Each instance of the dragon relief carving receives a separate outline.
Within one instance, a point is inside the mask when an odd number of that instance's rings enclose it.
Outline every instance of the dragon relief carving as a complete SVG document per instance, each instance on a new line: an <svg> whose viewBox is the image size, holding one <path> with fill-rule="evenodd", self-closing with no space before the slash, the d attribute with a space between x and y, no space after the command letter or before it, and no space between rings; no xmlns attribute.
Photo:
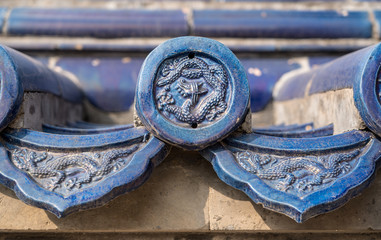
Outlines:
<svg viewBox="0 0 381 240"><path fill-rule="evenodd" d="M225 100L228 84L227 75L223 67L219 64L209 64L201 58L197 57L190 58L186 57L182 57L166 61L160 72L160 76L157 80L156 87L160 89L156 97L158 109L167 116L173 115L178 121L190 124L199 124L206 120L210 122L216 119L224 113L227 108L227 104ZM172 83L176 91L173 94L171 91ZM181 106L175 104L179 102L183 102Z"/></svg>
<svg viewBox="0 0 381 240"><path fill-rule="evenodd" d="M80 190L85 185L89 185L94 182L99 181L112 173L122 169L129 162L127 158L140 147L139 145L135 145L128 148L111 150L104 152L89 154L84 153L76 154L67 154L59 156L44 152L38 152L23 148L18 148L10 151L11 159L16 167L32 176L43 187L51 191L55 191L63 194L68 193L72 193L74 189Z"/></svg>
<svg viewBox="0 0 381 240"><path fill-rule="evenodd" d="M360 154L361 150L354 150L347 153L336 153L331 155L321 156L313 156L297 157L291 158L257 154L250 151L244 151L235 153L236 160L242 168L254 174L261 179L270 181L270 185L275 185L276 188L281 191L297 191L298 195L310 192L342 176L351 171L353 168L350 163L352 161Z"/></svg>

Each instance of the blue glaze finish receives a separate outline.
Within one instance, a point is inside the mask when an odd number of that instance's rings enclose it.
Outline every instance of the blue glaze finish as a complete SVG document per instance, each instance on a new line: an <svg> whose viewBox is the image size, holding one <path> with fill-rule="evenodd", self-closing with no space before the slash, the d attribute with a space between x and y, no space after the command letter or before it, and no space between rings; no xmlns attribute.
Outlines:
<svg viewBox="0 0 381 240"><path fill-rule="evenodd" d="M360 12L350 11L343 14L333 11L287 11L265 10L196 10L193 15L194 17L194 32L196 35L212 37L247 37L270 38L370 38L372 35L372 26L367 12Z"/></svg>
<svg viewBox="0 0 381 240"><path fill-rule="evenodd" d="M42 9L34 8L14 8L11 13L8 22L8 34L13 35L46 35L59 36L82 37L87 36L91 37L106 38L139 37L171 37L184 35L188 35L188 28L185 15L181 10L115 10L89 9L50 9L46 8Z"/></svg>
<svg viewBox="0 0 381 240"><path fill-rule="evenodd" d="M243 148L254 151L259 149L272 151L275 154L279 152L285 151L289 153L302 154L312 154L322 150L327 151L334 150L337 148L354 148L359 143L364 143L368 141L371 135L370 133L352 130L344 134L341 134L316 138L307 138L303 139L275 137L252 133L252 134L239 135L228 138L224 141L232 147Z"/></svg>
<svg viewBox="0 0 381 240"><path fill-rule="evenodd" d="M0 79L0 83L1 87L0 92L0 102L2 103L0 106L0 130L7 126L15 117L21 104L24 92L28 91L35 92L42 92L51 93L71 102L80 103L83 96L81 90L68 78L47 68L39 62L25 55L5 46L0 46L0 68L1 72Z"/></svg>
<svg viewBox="0 0 381 240"><path fill-rule="evenodd" d="M143 61L142 57L127 57L123 58L113 57L89 58L61 57L56 63L56 65L67 71L73 73L79 80L85 95L89 102L99 109L110 112L128 111L133 104L138 73Z"/></svg>
<svg viewBox="0 0 381 240"><path fill-rule="evenodd" d="M23 91L22 84L18 75L16 71L15 66L11 58L3 48L0 48L0 59L1 57L0 66L0 104L0 131L6 127L16 116L22 102L23 95Z"/></svg>
<svg viewBox="0 0 381 240"><path fill-rule="evenodd" d="M23 54L4 46L0 46L0 75L0 103L0 130L6 127L16 116L23 98L23 93L28 91L33 92L40 92L51 93L71 102L80 103L83 96L81 90L69 79L64 76L49 69L37 61Z"/></svg>
<svg viewBox="0 0 381 240"><path fill-rule="evenodd" d="M162 140L190 150L198 150L217 142L239 127L244 120L249 108L249 89L247 79L243 68L232 52L222 44L210 39L195 37L183 37L166 41L150 53L143 64L139 77L136 93L136 108L138 116L149 131ZM189 108L194 108L193 112L188 114ZM199 114L192 113L202 111ZM225 97L221 96L226 93Z"/></svg>
<svg viewBox="0 0 381 240"><path fill-rule="evenodd" d="M313 129L309 129L293 130L287 131L283 130L275 131L274 129L266 130L259 130L253 129L253 133L255 133L265 135L281 137L290 138L304 138L319 137L333 135L334 131L333 123L324 127Z"/></svg>
<svg viewBox="0 0 381 240"><path fill-rule="evenodd" d="M139 70L144 60L139 57L132 57L118 58L112 57L90 58L84 58L62 57L57 61L56 65L67 71L73 73L79 80L83 90L88 100L95 106L105 111L127 111L132 104L135 93L135 88ZM289 63L288 59L252 58L248 58L242 57L240 60L247 73L251 94L251 111L256 112L262 110L272 100L272 90L274 85L278 81L282 74L300 67L298 63Z"/></svg>
<svg viewBox="0 0 381 240"><path fill-rule="evenodd" d="M251 112L257 112L263 110L266 106L272 100L272 96L273 88L275 84L284 73L294 70L300 67L300 65L296 63L291 62L287 59L283 59L277 58L278 59L264 58L257 59L255 58L239 58L242 64L246 71L250 87L251 105Z"/></svg>
<svg viewBox="0 0 381 240"><path fill-rule="evenodd" d="M64 99L71 102L80 103L83 98L82 92L70 79L63 75L53 71L36 60L15 50L12 49L5 46L1 46L1 51L3 52L2 57L8 56L12 61L14 70L15 70L23 90L23 91L51 93Z"/></svg>
<svg viewBox="0 0 381 240"><path fill-rule="evenodd" d="M92 134L84 135L72 135L54 134L25 129L17 129L19 130L7 129L2 132L2 138L11 144L21 145L27 147L38 149L50 149L69 150L84 151L95 147L102 148L113 147L125 141L136 142L142 141L149 137L149 133L143 127L133 128L112 132L108 132L96 135Z"/></svg>
<svg viewBox="0 0 381 240"><path fill-rule="evenodd" d="M84 92L87 98L94 106L105 111L113 111L117 112L129 110L133 102L138 74L138 70L143 62L142 57L127 57L123 58L111 57L90 58L68 57L61 57L55 64L61 68L72 73L77 77ZM300 65L287 59L258 58L256 57L251 58L241 57L240 60L246 72L250 86L251 98L251 108L252 112L262 111L272 99L272 91L275 84L284 73L297 69ZM334 57L313 57L309 58L311 67L323 63ZM37 60L47 63L47 58L36 57Z"/></svg>
<svg viewBox="0 0 381 240"><path fill-rule="evenodd" d="M309 66L312 69L318 67L336 59L338 57L331 56L310 56L309 58L308 56ZM355 51L360 49L356 49L352 51ZM341 56L337 56L339 57Z"/></svg>
<svg viewBox="0 0 381 240"><path fill-rule="evenodd" d="M118 125L112 124L104 124L94 123L82 121L77 121L75 122L67 122L66 126L73 128L94 129L92 128L102 128L115 127Z"/></svg>
<svg viewBox="0 0 381 240"><path fill-rule="evenodd" d="M303 97L317 93L321 93L338 90L346 88L353 89L355 104L363 120L369 129L379 136L381 135L381 105L379 94L379 68L381 60L381 44L377 44L344 56L320 66L310 71L296 75L283 82L282 87L277 93L274 93L274 99L277 101L283 101Z"/></svg>
<svg viewBox="0 0 381 240"><path fill-rule="evenodd" d="M217 174L225 183L244 192L256 203L260 203L266 208L285 214L298 222L302 222L312 217L335 209L345 204L348 200L357 195L370 183L378 166L377 162L380 156L379 150L381 143L370 134L365 132L352 131L341 135L319 138L290 139L265 136L254 134L236 138L230 136L224 145L219 144L202 151L203 156L211 162ZM341 163L333 166L327 163L337 161ZM251 165L246 161L252 161ZM328 165L324 165L325 160Z"/></svg>
<svg viewBox="0 0 381 240"><path fill-rule="evenodd" d="M312 122L308 123L302 124L293 124L287 125L283 124L270 126L269 127L259 128L253 128L253 131L262 131L270 133L275 132L280 132L299 131L303 131L314 128L314 123Z"/></svg>
<svg viewBox="0 0 381 240"><path fill-rule="evenodd" d="M287 80L287 83L283 85L279 92L275 93L274 98L277 101L283 101L298 98L303 98L305 95L306 88L310 80L311 81L311 85L307 94L310 95L315 93L319 93L347 88L353 88L356 83L360 79L365 67L369 62L369 58L373 51L379 47L378 44L370 47L363 49L336 59L304 73L298 74Z"/></svg>
<svg viewBox="0 0 381 240"><path fill-rule="evenodd" d="M93 135L89 139L88 146L83 146L80 153L76 152L78 148L66 148L62 153L62 148L49 145L49 152L44 152L46 144L51 139L45 138L46 134L35 132L34 136L42 135L38 138L45 141L26 145L22 142L6 142L7 148L0 144L0 182L14 191L18 197L26 203L52 212L58 217L62 217L77 211L101 206L121 194L134 190L145 182L153 170L165 157L169 151L169 147L159 140L153 137L142 141L144 134L138 129L132 129L137 133L132 133L126 137L120 137L118 143L115 142L116 149L104 149L98 142L104 135ZM112 162L94 167L100 158L111 157ZM55 135L56 142L67 142L67 137L60 135ZM23 167L30 160L36 162L30 168ZM94 165L91 169L81 166L90 162ZM83 178L84 172L89 174L93 173L91 179ZM141 136L139 141L130 137L137 134ZM65 165L64 161L71 161L71 165ZM83 167L82 171L78 171L79 166ZM76 164L72 161L82 161ZM58 171L61 175L55 175ZM108 170L111 166L113 171Z"/></svg>
<svg viewBox="0 0 381 240"><path fill-rule="evenodd" d="M66 52L71 51L75 52L88 53L100 52L101 53L139 53L146 54L153 50L158 45L154 44L139 44L133 43L129 44L123 43L108 43L84 42L79 45L75 43L43 42L44 43L37 42L9 42L8 46L23 52L32 51L36 52L43 51L62 51ZM331 55L332 53L341 54L356 51L362 48L369 46L369 44L359 42L353 43L331 43L328 45L323 45L315 43L308 43L298 42L287 44L280 44L277 42L268 42L268 43L248 45L244 44L235 44L227 45L235 54L244 53L242 54L253 53L272 53L276 52L283 53L305 52L309 53L313 52L324 53Z"/></svg>
<svg viewBox="0 0 381 240"><path fill-rule="evenodd" d="M372 50L370 54L365 57L362 72L358 73L354 80L355 84L353 89L354 93L355 104L363 120L369 129L379 136L381 136L381 99L380 101L381 93L379 88L380 80L380 74L381 52L381 44L380 44L367 48Z"/></svg>
<svg viewBox="0 0 381 240"><path fill-rule="evenodd" d="M109 127L88 128L79 128L63 127L55 126L47 124L43 124L42 127L44 132L58 134L64 134L69 135L73 134L77 135L84 134L96 134L101 133L112 132L133 128L133 124L125 125L120 125Z"/></svg>

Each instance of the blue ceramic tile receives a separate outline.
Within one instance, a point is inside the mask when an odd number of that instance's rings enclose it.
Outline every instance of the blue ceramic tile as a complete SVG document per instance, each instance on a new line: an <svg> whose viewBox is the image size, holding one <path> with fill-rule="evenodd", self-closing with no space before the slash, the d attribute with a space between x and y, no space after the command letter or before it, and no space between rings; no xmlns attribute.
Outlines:
<svg viewBox="0 0 381 240"><path fill-rule="evenodd" d="M188 29L184 13L179 10L112 10L90 9L44 9L22 8L16 8L11 13L8 23L8 33L12 35L48 35L71 36L88 36L102 38L133 37L170 37L188 34Z"/></svg>
<svg viewBox="0 0 381 240"><path fill-rule="evenodd" d="M119 131L132 128L134 127L132 124L124 125L111 126L99 128L100 127L96 128L96 127L91 129L87 128L83 128L63 127L55 126L47 124L42 124L43 131L49 133L59 134L72 135L81 135L81 134L85 135L92 134L97 134L111 132Z"/></svg>
<svg viewBox="0 0 381 240"><path fill-rule="evenodd" d="M353 93L354 103L362 119L368 128L374 133L381 137L381 107L380 103L381 89L380 78L381 44L377 44L344 56L306 72L290 76L287 80L282 83L282 87L274 95L275 101L282 101L305 97L306 95L310 95L318 93L331 92L342 89L348 89Z"/></svg>
<svg viewBox="0 0 381 240"><path fill-rule="evenodd" d="M368 64L368 59L372 52L380 51L374 46L363 49L336 59L330 64L323 65L321 68L317 68L307 72L300 74L295 77L290 78L275 97L276 100L281 101L297 98L301 98L305 96L305 90L310 80L312 80L309 90L309 94L319 93L346 88L353 88L355 84L361 80L359 76L364 70L365 65Z"/></svg>
<svg viewBox="0 0 381 240"><path fill-rule="evenodd" d="M152 51L145 60L139 73L136 91L136 101L135 106L136 112L144 126L156 136L164 141L188 150L199 150L214 144L236 130L245 120L250 110L250 93L249 86L245 71L236 56L224 45L214 40L200 37L180 37L166 41Z"/></svg>
<svg viewBox="0 0 381 240"><path fill-rule="evenodd" d="M309 64L310 68L314 68L329 62L333 60L338 57L330 56L315 56L313 57L309 57Z"/></svg>
<svg viewBox="0 0 381 240"><path fill-rule="evenodd" d="M9 122L12 121L18 112L22 101L24 92L41 92L50 93L69 101L78 103L82 101L83 97L82 91L69 79L63 75L55 72L46 67L40 62L33 59L23 54L5 46L0 46L0 67L2 74L0 92L0 129L6 127Z"/></svg>
<svg viewBox="0 0 381 240"><path fill-rule="evenodd" d="M245 58L241 58L240 60L246 71L247 76L249 81L251 96L251 111L256 112L264 109L267 104L272 100L272 91L275 84L283 74L292 70L296 69L300 67L300 65L295 63L289 62L288 59L276 58L278 59L264 58Z"/></svg>
<svg viewBox="0 0 381 240"><path fill-rule="evenodd" d="M287 215L299 223L317 215L333 210L343 205L351 198L359 194L372 180L377 169L380 156L379 151L381 143L368 132L364 131L351 131L346 133L331 136L308 138L287 138L259 135L255 133L231 136L226 139L223 144L217 144L201 152L204 157L209 160L220 179L229 185L246 193L255 203L259 203L265 208Z"/></svg>
<svg viewBox="0 0 381 240"><path fill-rule="evenodd" d="M76 75L80 82L85 95L90 102L96 107L106 111L124 111L129 110L133 103L135 94L135 88L138 74L144 58L134 57L136 58L105 57L97 59L93 58L84 58L66 57L58 60L56 65L63 69L71 72Z"/></svg>
<svg viewBox="0 0 381 240"><path fill-rule="evenodd" d="M368 46L370 45L368 44L363 44L359 43L353 44L326 44L328 45L322 44L308 44L299 43L295 44L289 44L285 45L277 46L276 50L279 52L289 52L293 53L298 52L316 52L321 53L323 52L329 54L344 54L355 51L359 50Z"/></svg>
<svg viewBox="0 0 381 240"><path fill-rule="evenodd" d="M50 211L58 217L62 217L74 212L103 205L112 199L124 193L134 190L146 181L154 168L163 160L171 148L152 136L143 128L130 128L128 129L87 135L70 135L46 133L24 129L5 131L1 134L0 155L0 182L14 191L18 198L31 205ZM30 161L34 161L37 156L39 164L32 164L34 169L27 167Z"/></svg>
<svg viewBox="0 0 381 240"><path fill-rule="evenodd" d="M85 42L79 45L78 43L62 43L46 42L42 43L36 42L9 42L8 46L21 51L74 51L83 53L84 52L104 52L111 53L109 52L117 53L126 52L141 53L146 54L153 50L158 45L152 44L139 44L107 43L97 43ZM356 51L369 45L365 43L347 44L331 44L327 45L302 43L279 45L279 43L270 42L268 43L264 43L260 45L238 45L240 44L226 45L236 54L279 52L282 53L306 52L310 53L315 52L332 54L333 53L342 55L346 53Z"/></svg>
<svg viewBox="0 0 381 240"><path fill-rule="evenodd" d="M135 93L135 89L137 78L143 59L139 57L126 58L110 57L93 58L67 57L62 57L57 62L57 66L76 75L80 82L86 96L93 105L105 111L124 111L129 110L132 105ZM275 84L283 74L300 67L298 63L290 63L288 59L280 58L276 59L268 58L248 58L242 57L240 60L245 69L249 81L251 94L251 110L255 112L263 110L268 103L272 100L272 90Z"/></svg>
<svg viewBox="0 0 381 240"><path fill-rule="evenodd" d="M199 10L194 12L194 32L196 35L213 37L248 37L271 38L370 38L372 33L372 26L368 18L368 12L345 12L341 13L334 11L285 11L263 10Z"/></svg>
<svg viewBox="0 0 381 240"><path fill-rule="evenodd" d="M270 127L269 129L257 129L253 128L253 133L272 136L290 138L304 138L319 137L333 135L334 131L334 127L332 123L326 126L319 128L313 128L309 125L305 124L304 126L300 125L299 129L297 128L294 130L289 130L279 129L277 130Z"/></svg>

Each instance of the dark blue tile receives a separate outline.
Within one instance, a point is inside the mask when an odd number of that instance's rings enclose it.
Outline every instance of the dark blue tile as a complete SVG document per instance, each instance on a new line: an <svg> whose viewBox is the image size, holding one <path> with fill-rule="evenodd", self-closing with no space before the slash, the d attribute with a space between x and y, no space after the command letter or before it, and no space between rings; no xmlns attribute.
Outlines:
<svg viewBox="0 0 381 240"><path fill-rule="evenodd" d="M102 38L133 37L173 37L188 34L188 28L185 16L183 12L179 10L112 10L90 9L44 9L22 8L16 8L11 13L8 23L8 33L12 35L42 35L77 36L86 36Z"/></svg>
<svg viewBox="0 0 381 240"><path fill-rule="evenodd" d="M347 12L325 11L286 11L264 10L199 10L194 12L194 34L209 37L247 37L270 38L370 38L372 33L372 26L368 18L368 13L351 11Z"/></svg>
<svg viewBox="0 0 381 240"><path fill-rule="evenodd" d="M86 95L90 102L95 106L106 111L116 111L116 112L129 110L133 103L137 78L143 59L139 57L126 58L110 57L95 58L65 57L58 60L57 65L63 69L71 72L77 76ZM251 97L251 108L253 112L263 110L268 103L272 100L272 91L275 84L283 74L300 67L300 64L289 62L288 59L280 58L275 59L269 58L239 58L246 71L250 85Z"/></svg>
<svg viewBox="0 0 381 240"><path fill-rule="evenodd" d="M378 54L378 45L372 46L344 56L335 59L329 63L318 68L312 68L312 70L304 72L289 78L287 82L283 84L279 92L274 96L276 101L284 101L299 98L303 98L308 90L308 95L347 88L353 88L363 77L361 74L368 74L364 73L366 64L373 63L374 55ZM317 65L321 65L326 59L320 59ZM314 63L317 59L316 57L315 60L310 61L310 65ZM370 83L372 78L365 77L370 81L366 81ZM373 91L375 90L370 88L366 90Z"/></svg>
<svg viewBox="0 0 381 240"><path fill-rule="evenodd" d="M255 59L253 58L249 59L245 59L241 58L240 60L246 71L249 82L251 95L251 111L256 112L264 109L267 104L272 100L272 94L273 88L275 84L283 74L292 70L296 69L300 67L300 65L296 63L289 62L288 59L283 59L279 58L275 59L267 58L268 59L260 58Z"/></svg>
<svg viewBox="0 0 381 240"><path fill-rule="evenodd" d="M106 111L124 111L129 110L133 103L137 78L141 66L143 62L144 58L140 57L125 58L113 57L91 58L71 57L62 57L57 62L57 66L76 75L80 82L85 94L91 103L95 106ZM250 85L251 95L251 105L252 111L260 111L272 100L272 91L275 84L284 73L299 68L299 64L293 63L289 63L287 59L255 58L239 58L246 71ZM37 59L47 63L46 58L40 58Z"/></svg>
<svg viewBox="0 0 381 240"><path fill-rule="evenodd" d="M153 50L157 45L152 43L142 44L104 43L96 43L84 42L83 44L73 43L62 43L46 42L42 43L34 42L8 42L8 46L21 51L69 51L92 52L105 52L109 53L112 52L116 53L125 52L142 53L146 54ZM312 44L307 43L278 45L279 43L272 42L272 43L257 45L258 44L248 45L238 45L240 44L227 45L235 54L244 53L242 54L253 53L259 53L278 52L282 53L307 52L309 53L314 52L333 54L331 53L347 53L355 51L368 46L369 44L362 43L350 44L332 44L326 45L311 43Z"/></svg>
<svg viewBox="0 0 381 240"><path fill-rule="evenodd" d="M135 88L138 74L144 59L142 58L131 58L105 57L97 59L93 58L67 57L58 60L57 65L63 69L71 72L76 75L87 98L96 107L106 111L125 111L129 110L133 103L135 94Z"/></svg>
<svg viewBox="0 0 381 240"><path fill-rule="evenodd" d="M329 62L335 59L340 56L316 56L312 57L309 57L309 65L311 69L319 66Z"/></svg>
<svg viewBox="0 0 381 240"><path fill-rule="evenodd" d="M334 53L335 54L339 53L343 54L351 52L356 51L365 47L369 46L370 45L365 43L347 44L335 44L335 43L324 45L326 44L308 43L299 43L295 44L289 44L278 46L276 50L279 52L292 52L290 53L299 52L315 52L320 53L324 52L330 54Z"/></svg>
<svg viewBox="0 0 381 240"><path fill-rule="evenodd" d="M47 56L34 56L33 58L38 61L47 66L49 65L49 59L51 59Z"/></svg>
<svg viewBox="0 0 381 240"><path fill-rule="evenodd" d="M123 58L119 57L103 57L99 58L81 57L61 57L57 62L57 66L76 75L90 102L95 106L106 111L126 111L131 108L135 94L135 88L138 74L144 58L142 57L127 57ZM299 68L299 64L284 58L243 57L239 58L245 69L250 86L251 96L251 111L256 112L264 109L268 103L272 102L272 95L273 87L283 74ZM311 68L329 61L336 57L332 56L320 56L318 57L310 57L309 61ZM293 88L288 91L289 95L293 95L293 92L298 93L303 92L303 80L297 88ZM47 64L48 59L44 57L38 57L37 59Z"/></svg>

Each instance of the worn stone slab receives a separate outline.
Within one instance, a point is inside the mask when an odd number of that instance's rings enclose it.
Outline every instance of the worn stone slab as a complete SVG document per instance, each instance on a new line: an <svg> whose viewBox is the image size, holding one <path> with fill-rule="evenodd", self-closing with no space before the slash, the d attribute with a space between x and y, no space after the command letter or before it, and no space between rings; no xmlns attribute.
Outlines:
<svg viewBox="0 0 381 240"><path fill-rule="evenodd" d="M301 99L295 99L284 101L273 101L274 109L273 115L275 125L283 123L287 125L292 124L299 124L313 122L316 128L322 127L332 123L334 124L334 134L340 133L354 129L364 129L365 125L354 103L353 89L341 89L341 90L319 93L307 96Z"/></svg>
<svg viewBox="0 0 381 240"><path fill-rule="evenodd" d="M81 121L83 114L83 108L81 104L77 104L66 101L61 98L48 93L26 92L23 97L23 101L20 109L16 118L9 126L13 128L25 128L37 130L42 130L42 124L60 125L64 125L68 122L72 122Z"/></svg>

